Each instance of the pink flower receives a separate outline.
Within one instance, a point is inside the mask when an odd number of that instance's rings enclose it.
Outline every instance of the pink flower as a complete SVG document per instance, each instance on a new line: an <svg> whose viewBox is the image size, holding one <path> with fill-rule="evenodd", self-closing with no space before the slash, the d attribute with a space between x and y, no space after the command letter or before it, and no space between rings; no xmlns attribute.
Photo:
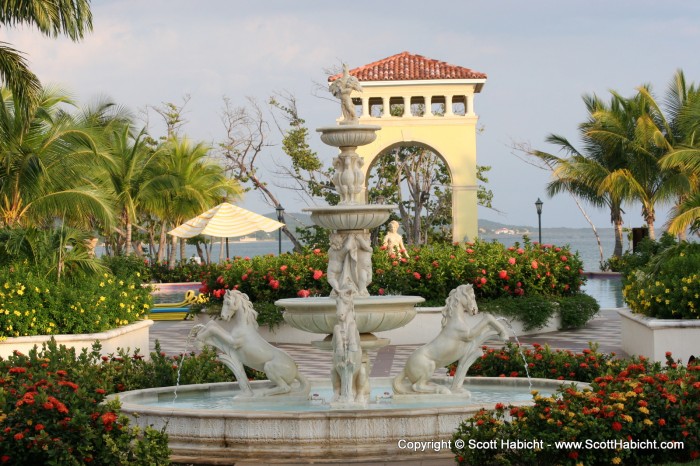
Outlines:
<svg viewBox="0 0 700 466"><path fill-rule="evenodd" d="M521 255L524 254L524 250L522 248L518 248L516 251L517 253Z"/></svg>
<svg viewBox="0 0 700 466"><path fill-rule="evenodd" d="M416 280L420 280L421 278L421 277L420 273L416 272L415 273L414 271L413 276Z"/></svg>
<svg viewBox="0 0 700 466"><path fill-rule="evenodd" d="M438 268L439 266L439 265L438 261L433 261L432 263L433 267Z"/></svg>
<svg viewBox="0 0 700 466"><path fill-rule="evenodd" d="M313 276L314 280L318 280L323 276L323 272L320 270L315 270L313 274Z"/></svg>
<svg viewBox="0 0 700 466"><path fill-rule="evenodd" d="M512 257L508 259L508 263L511 265L514 265L516 263L516 259Z"/></svg>
<svg viewBox="0 0 700 466"><path fill-rule="evenodd" d="M273 290L277 290L279 287L279 281L277 280L270 280L269 284L270 286Z"/></svg>
<svg viewBox="0 0 700 466"><path fill-rule="evenodd" d="M288 268L288 266L287 265L283 265L280 267L280 271L283 272L285 272Z"/></svg>
<svg viewBox="0 0 700 466"><path fill-rule="evenodd" d="M538 264L536 260L533 260L531 263L531 267L534 269L537 269L538 268Z"/></svg>
<svg viewBox="0 0 700 466"><path fill-rule="evenodd" d="M244 258L245 261L249 261L251 260L250 257L247 256L245 257Z"/></svg>
<svg viewBox="0 0 700 466"><path fill-rule="evenodd" d="M380 248L380 250L386 250L387 248L387 246L386 245L382 245Z"/></svg>
<svg viewBox="0 0 700 466"><path fill-rule="evenodd" d="M398 261L393 261L392 264L392 266L398 266Z"/></svg>
<svg viewBox="0 0 700 466"><path fill-rule="evenodd" d="M310 291L305 289L304 289L297 291L297 296L303 298L309 297L310 295Z"/></svg>
<svg viewBox="0 0 700 466"><path fill-rule="evenodd" d="M482 284L486 284L487 283L487 279L484 277L483 276L480 280L481 285Z"/></svg>
<svg viewBox="0 0 700 466"><path fill-rule="evenodd" d="M568 260L567 256L563 255L560 257L561 261L565 261L564 262Z"/></svg>
<svg viewBox="0 0 700 466"><path fill-rule="evenodd" d="M249 277L248 274L244 274L241 276L241 280L244 281L246 281L248 278Z"/></svg>
<svg viewBox="0 0 700 466"><path fill-rule="evenodd" d="M500 270L499 273L499 278L503 279L507 279L508 277L507 271L505 270Z"/></svg>
<svg viewBox="0 0 700 466"><path fill-rule="evenodd" d="M385 294L385 290L383 288L379 288L378 293L379 295L383 295Z"/></svg>
<svg viewBox="0 0 700 466"><path fill-rule="evenodd" d="M472 254L474 252L473 249L469 248L467 250L466 248L466 252L469 254Z"/></svg>
<svg viewBox="0 0 700 466"><path fill-rule="evenodd" d="M313 252L316 256L317 255L321 254L321 250L317 248L318 249L314 249Z"/></svg>

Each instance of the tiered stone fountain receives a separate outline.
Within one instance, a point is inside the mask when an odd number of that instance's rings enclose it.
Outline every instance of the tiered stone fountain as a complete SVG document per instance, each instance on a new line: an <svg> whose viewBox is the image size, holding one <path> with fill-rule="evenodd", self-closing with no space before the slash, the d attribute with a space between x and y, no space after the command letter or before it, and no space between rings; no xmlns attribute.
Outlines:
<svg viewBox="0 0 700 466"><path fill-rule="evenodd" d="M255 313L246 295L228 290L221 315L233 325L226 329L214 321L194 327L192 335L198 343L218 347L221 359L237 376L237 383L209 384L141 390L119 394L123 412L133 416L136 424L167 429L174 462L204 464L311 462L335 463L438 460L452 457L448 442L459 423L482 408L492 409L495 403L528 404L530 387L552 392L559 382L555 381L489 378L469 379L471 394L461 387L470 364L481 354L480 344L490 336L505 337L505 329L489 314L474 326L467 325L464 314L478 312L470 284L461 286L450 294L443 312L443 329L433 341L415 351L398 377L369 379L370 370L368 353L390 343L373 333L402 327L417 315L414 306L424 300L417 296L368 296L367 287L373 278L368 230L384 223L396 205L366 205L361 159L354 150L373 141L379 127L358 124L349 93L360 88L345 66L343 77L330 87L341 100L343 119L339 125L320 129L322 141L341 150L335 161L334 183L341 199L338 206L309 208L313 222L332 231L327 275L334 292L328 297L284 299L275 302L284 309L284 320L297 329L328 336L312 344L332 351L331 379L305 379L290 356L264 341L257 332ZM457 375L453 378L432 379L433 371L458 360ZM265 371L270 381L247 382L242 365ZM432 442L419 452L410 447L415 442Z"/></svg>

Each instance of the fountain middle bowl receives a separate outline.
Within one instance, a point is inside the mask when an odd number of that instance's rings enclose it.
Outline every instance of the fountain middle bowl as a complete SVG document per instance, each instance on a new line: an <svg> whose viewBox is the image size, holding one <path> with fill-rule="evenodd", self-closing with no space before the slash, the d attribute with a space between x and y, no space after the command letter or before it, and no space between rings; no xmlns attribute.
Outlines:
<svg viewBox="0 0 700 466"><path fill-rule="evenodd" d="M424 302L424 298L416 296L372 296L368 297L356 297L353 301L357 328L360 333L366 333L386 331L402 327L409 323L416 315L415 305ZM309 298L289 298L276 301L275 305L284 309L283 319L291 326L308 332L322 334L332 334L334 327L337 323L335 298L329 297L313 297Z"/></svg>
<svg viewBox="0 0 700 466"><path fill-rule="evenodd" d="M390 216L391 212L395 211L399 207L396 205L372 204L350 204L346 205L327 206L302 209L303 212L309 212L311 215L311 219L315 224L331 230L363 230L375 228L386 222Z"/></svg>

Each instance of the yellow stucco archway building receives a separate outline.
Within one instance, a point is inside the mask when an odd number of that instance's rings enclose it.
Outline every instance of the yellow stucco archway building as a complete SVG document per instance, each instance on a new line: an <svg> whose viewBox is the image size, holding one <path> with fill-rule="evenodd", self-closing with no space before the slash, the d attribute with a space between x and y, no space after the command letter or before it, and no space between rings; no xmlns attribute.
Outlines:
<svg viewBox="0 0 700 466"><path fill-rule="evenodd" d="M452 231L454 241L474 240L478 234L476 160L476 128L478 117L474 112L474 98L481 90L487 78L485 74L418 55L405 52L350 70L350 74L358 79L363 89L362 93L354 92L352 96L357 108L360 123L378 125L382 127L373 143L358 148L356 152L364 158L365 177L375 158L388 149L398 145L416 144L429 147L446 162L451 176L452 196ZM334 81L340 75L329 78Z"/></svg>

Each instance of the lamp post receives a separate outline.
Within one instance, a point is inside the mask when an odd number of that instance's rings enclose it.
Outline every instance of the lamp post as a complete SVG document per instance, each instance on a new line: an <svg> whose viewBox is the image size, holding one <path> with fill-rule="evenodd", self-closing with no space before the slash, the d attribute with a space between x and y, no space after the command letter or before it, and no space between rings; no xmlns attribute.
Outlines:
<svg viewBox="0 0 700 466"><path fill-rule="evenodd" d="M283 218L284 208L280 205L282 204L278 204L276 208L277 216L279 222L282 222ZM278 255L281 255L281 240L282 230L283 226L278 229Z"/></svg>
<svg viewBox="0 0 700 466"><path fill-rule="evenodd" d="M538 198L536 202L535 203L536 209L538 216L538 225L539 239L539 243L542 244L542 240L541 221L541 217L543 202Z"/></svg>

